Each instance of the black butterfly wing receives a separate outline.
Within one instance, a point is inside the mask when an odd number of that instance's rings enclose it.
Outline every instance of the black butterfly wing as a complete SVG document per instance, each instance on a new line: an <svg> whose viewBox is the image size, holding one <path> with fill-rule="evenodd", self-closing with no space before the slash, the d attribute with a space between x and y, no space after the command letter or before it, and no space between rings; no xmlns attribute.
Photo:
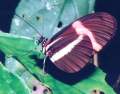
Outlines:
<svg viewBox="0 0 120 94"><path fill-rule="evenodd" d="M66 72L72 73L80 71L81 69L85 67L88 63L95 50L94 49L91 41L89 37L90 36L79 34L76 32L75 28L73 28L72 24L74 24L76 21L75 21L70 25L57 34L47 43L45 47L46 51L46 55L49 56L49 57L54 64L60 69ZM90 31L93 35L95 39L101 46L101 47L105 46L105 45L111 38L114 34L115 29L116 25L116 22L114 18L110 15L102 12L103 13L98 13L90 14L81 18L77 20L78 21L82 23L84 27L90 30Z"/></svg>

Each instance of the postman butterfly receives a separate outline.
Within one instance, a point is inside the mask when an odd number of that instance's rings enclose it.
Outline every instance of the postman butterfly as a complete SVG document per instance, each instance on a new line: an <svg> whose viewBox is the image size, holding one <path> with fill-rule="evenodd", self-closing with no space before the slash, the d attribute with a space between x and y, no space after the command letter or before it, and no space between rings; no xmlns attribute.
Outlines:
<svg viewBox="0 0 120 94"><path fill-rule="evenodd" d="M70 73L74 73L79 71L85 67L88 64L91 57L92 56L96 53L102 50L104 47L110 40L115 34L116 28L116 19L111 15L105 12L97 12L99 13L95 13L89 14L76 20L63 29L57 33L50 39L48 39L41 35L40 36L38 40L38 45L41 44L42 46L43 52L52 62L55 66L65 72Z"/></svg>

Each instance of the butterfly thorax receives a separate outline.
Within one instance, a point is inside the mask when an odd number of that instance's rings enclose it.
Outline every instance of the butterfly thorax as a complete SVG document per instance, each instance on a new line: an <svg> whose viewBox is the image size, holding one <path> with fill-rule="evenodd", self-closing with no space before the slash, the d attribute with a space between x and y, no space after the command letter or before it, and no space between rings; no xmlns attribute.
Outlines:
<svg viewBox="0 0 120 94"><path fill-rule="evenodd" d="M38 39L38 45L41 44L43 46L41 47L45 47L46 42L47 44L48 39L42 36Z"/></svg>

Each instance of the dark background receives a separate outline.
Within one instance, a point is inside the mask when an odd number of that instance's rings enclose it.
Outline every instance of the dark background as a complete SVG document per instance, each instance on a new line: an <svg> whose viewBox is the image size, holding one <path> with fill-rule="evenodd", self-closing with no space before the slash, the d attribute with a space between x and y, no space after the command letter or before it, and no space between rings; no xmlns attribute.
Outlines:
<svg viewBox="0 0 120 94"><path fill-rule="evenodd" d="M110 44L108 44L108 46L99 53L99 56L100 66L107 74L107 75L106 79L111 86L113 86L118 78L118 77L120 74L120 59L119 61L120 57L120 0L96 0L95 9L96 12L101 11L107 12L113 15L117 20L118 24L118 28L115 36L112 40ZM4 31L5 32L9 32L11 20L14 14L15 8L20 0L0 0L0 29ZM116 90L118 93L118 87L120 90L120 82ZM119 92L118 94L120 94Z"/></svg>

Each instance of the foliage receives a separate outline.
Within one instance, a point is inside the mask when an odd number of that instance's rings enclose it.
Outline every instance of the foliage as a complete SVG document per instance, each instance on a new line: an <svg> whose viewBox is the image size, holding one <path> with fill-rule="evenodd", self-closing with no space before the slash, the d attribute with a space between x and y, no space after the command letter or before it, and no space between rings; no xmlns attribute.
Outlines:
<svg viewBox="0 0 120 94"><path fill-rule="evenodd" d="M28 56L35 55L34 49L33 51L30 50L33 49L35 45L33 41L29 39L20 37L10 34L0 33L0 40L0 44L3 46L0 46L1 51L3 51L7 56L7 54L11 54L11 56L17 55L15 57L18 59L21 64L25 66L25 67L28 71L39 79L39 81L43 82L44 84L49 86L53 92L55 94L67 94L71 93L76 94L88 94L94 90L100 90L104 92L106 93L104 94L115 94L112 88L108 85L107 84L104 79L105 79L105 73L100 70L101 69L96 68L95 72L92 75L85 79L81 81L76 84L72 85L70 85L63 83L58 80L55 79L55 78L48 74L44 75L42 70L37 66L36 65L37 62ZM29 52L30 51L32 52L28 54L29 55L22 55ZM24 48L24 52L22 47L19 47L19 45L23 46ZM41 55L39 55L39 58L43 58L43 56ZM11 45L16 45L18 42L18 46L13 46ZM5 48L7 44L7 51L6 48L4 50L4 46ZM10 51L14 50L14 53L10 52ZM16 40L20 40L21 41L16 41ZM30 47L29 49L27 48ZM41 53L40 51L39 53Z"/></svg>
<svg viewBox="0 0 120 94"><path fill-rule="evenodd" d="M17 76L11 73L1 64L0 65L0 94L29 94L30 93L29 90L23 81L24 80L22 80Z"/></svg>

